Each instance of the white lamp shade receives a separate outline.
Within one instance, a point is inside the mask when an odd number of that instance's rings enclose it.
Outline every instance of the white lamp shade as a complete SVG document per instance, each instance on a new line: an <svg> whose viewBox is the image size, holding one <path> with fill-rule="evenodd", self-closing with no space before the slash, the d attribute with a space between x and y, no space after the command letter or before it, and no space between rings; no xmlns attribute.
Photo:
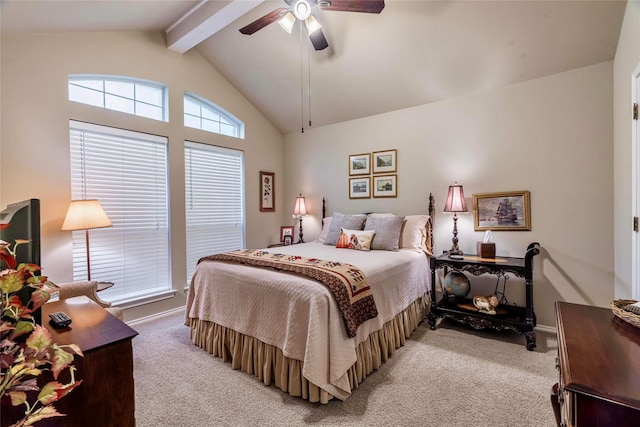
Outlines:
<svg viewBox="0 0 640 427"><path fill-rule="evenodd" d="M287 12L278 22L281 27L290 34L295 23L295 19L294 15L290 12Z"/></svg>
<svg viewBox="0 0 640 427"><path fill-rule="evenodd" d="M308 33L310 35L314 33L318 30L322 28L320 24L313 15L310 15L308 19L305 21Z"/></svg>
<svg viewBox="0 0 640 427"><path fill-rule="evenodd" d="M445 205L444 212L468 212L462 186L456 183L452 186L449 186L448 194Z"/></svg>
<svg viewBox="0 0 640 427"><path fill-rule="evenodd" d="M89 199L87 200L75 200L71 201L69 208L62 226L62 230L78 230L99 228L110 227L112 224L99 202L97 199Z"/></svg>
<svg viewBox="0 0 640 427"><path fill-rule="evenodd" d="M296 200L294 208L293 215L294 217L298 217L305 216L309 214L306 207L305 198L301 195L297 197L296 196Z"/></svg>

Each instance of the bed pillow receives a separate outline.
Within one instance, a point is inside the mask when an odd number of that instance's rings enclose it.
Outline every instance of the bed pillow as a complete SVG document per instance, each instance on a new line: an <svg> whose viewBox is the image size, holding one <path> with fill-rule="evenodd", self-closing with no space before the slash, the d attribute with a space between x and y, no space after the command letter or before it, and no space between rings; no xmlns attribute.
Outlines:
<svg viewBox="0 0 640 427"><path fill-rule="evenodd" d="M362 230L366 219L366 214L343 214L338 212L334 212L327 236L323 244L335 246L337 243L342 228L353 230Z"/></svg>
<svg viewBox="0 0 640 427"><path fill-rule="evenodd" d="M322 229L319 236L318 235L317 242L320 243L324 243L328 234L332 219L332 217L325 217L323 221Z"/></svg>
<svg viewBox="0 0 640 427"><path fill-rule="evenodd" d="M377 250L398 251L401 232L405 217L391 214L369 214L366 220L364 230L375 230L375 235L371 244L371 250Z"/></svg>
<svg viewBox="0 0 640 427"><path fill-rule="evenodd" d="M429 219L429 215L407 215L405 219L401 234L399 245L401 249L409 249L419 251L426 251L426 225Z"/></svg>
<svg viewBox="0 0 640 427"><path fill-rule="evenodd" d="M339 237L336 248L341 248L368 251L371 249L371 243L375 234L375 230L370 230L366 231L362 230L351 230L342 228Z"/></svg>

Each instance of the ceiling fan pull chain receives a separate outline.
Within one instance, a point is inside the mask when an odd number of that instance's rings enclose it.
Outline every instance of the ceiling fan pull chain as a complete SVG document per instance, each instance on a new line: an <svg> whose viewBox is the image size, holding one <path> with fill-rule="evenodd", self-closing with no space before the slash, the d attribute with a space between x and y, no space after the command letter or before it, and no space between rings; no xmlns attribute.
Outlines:
<svg viewBox="0 0 640 427"><path fill-rule="evenodd" d="M307 48L308 76L308 120L309 118L308 124L310 128L312 126L311 117L311 79L310 62L310 58L311 54L309 50L309 44L307 44Z"/></svg>
<svg viewBox="0 0 640 427"><path fill-rule="evenodd" d="M300 38L299 36L300 42L300 83L301 105L301 133L304 133L304 100L303 77L303 25L301 24L299 25L300 31L299 29Z"/></svg>

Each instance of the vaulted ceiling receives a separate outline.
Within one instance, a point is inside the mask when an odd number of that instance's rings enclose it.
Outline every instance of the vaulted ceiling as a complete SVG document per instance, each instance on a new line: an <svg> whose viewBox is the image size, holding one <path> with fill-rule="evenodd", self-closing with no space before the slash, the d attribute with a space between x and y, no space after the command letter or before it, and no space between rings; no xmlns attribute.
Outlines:
<svg viewBox="0 0 640 427"><path fill-rule="evenodd" d="M181 52L195 48L283 133L299 132L301 128L316 127L476 93L613 59L626 5L623 0L485 1L387 0L380 14L329 11L313 5L313 11L330 46L316 52L298 23L289 35L276 22L250 35L240 34L239 29L277 8L288 6L283 0L139 0L33 1L1 0L0 5L1 33L145 30L166 32L167 48Z"/></svg>

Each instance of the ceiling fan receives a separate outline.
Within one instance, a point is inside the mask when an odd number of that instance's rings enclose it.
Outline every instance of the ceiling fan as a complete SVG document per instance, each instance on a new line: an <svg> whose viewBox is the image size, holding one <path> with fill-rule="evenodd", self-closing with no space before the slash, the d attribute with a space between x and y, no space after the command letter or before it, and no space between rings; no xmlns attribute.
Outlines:
<svg viewBox="0 0 640 427"><path fill-rule="evenodd" d="M339 11L369 13L379 14L385 6L384 0L284 0L288 7L284 7L278 8L249 24L239 30L243 34L250 35L276 21L290 34L296 20L304 21L311 42L315 50L322 50L328 47L328 43L321 29L321 26L312 13L312 7L316 6L323 10L332 11Z"/></svg>

